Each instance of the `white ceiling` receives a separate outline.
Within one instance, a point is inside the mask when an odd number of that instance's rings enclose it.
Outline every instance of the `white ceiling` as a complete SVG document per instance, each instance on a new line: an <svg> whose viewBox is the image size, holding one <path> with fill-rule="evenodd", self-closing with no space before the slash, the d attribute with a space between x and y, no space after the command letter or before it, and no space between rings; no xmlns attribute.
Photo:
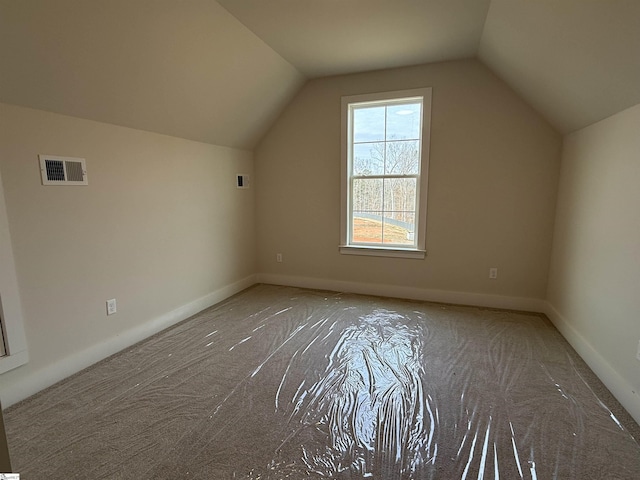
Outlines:
<svg viewBox="0 0 640 480"><path fill-rule="evenodd" d="M232 147L252 148L306 78L478 56L563 134L640 103L640 0L218 0L0 0L0 101Z"/></svg>
<svg viewBox="0 0 640 480"><path fill-rule="evenodd" d="M252 148L305 79L300 73L213 0L0 0L0 101L231 147Z"/></svg>
<svg viewBox="0 0 640 480"><path fill-rule="evenodd" d="M316 77L474 57L477 51L490 0L217 0L232 14L276 51L308 77Z"/></svg>
<svg viewBox="0 0 640 480"><path fill-rule="evenodd" d="M636 104L640 103L640 0L492 0L479 48L479 58L517 91L561 132L567 133L586 126Z"/></svg>

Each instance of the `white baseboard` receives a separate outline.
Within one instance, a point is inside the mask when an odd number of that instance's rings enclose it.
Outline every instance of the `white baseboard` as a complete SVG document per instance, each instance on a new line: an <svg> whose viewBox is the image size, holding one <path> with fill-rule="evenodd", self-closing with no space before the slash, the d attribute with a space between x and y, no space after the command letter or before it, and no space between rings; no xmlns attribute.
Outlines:
<svg viewBox="0 0 640 480"><path fill-rule="evenodd" d="M636 422L640 424L640 395L627 380L626 381L563 316L549 302L545 302L545 313L564 337L628 412L633 417Z"/></svg>
<svg viewBox="0 0 640 480"><path fill-rule="evenodd" d="M343 292L465 305L479 306L545 313L561 333L636 421L640 424L640 395L633 388L560 314L550 303L539 299L416 288L393 285L375 284L273 274L252 275L219 289L139 326L75 354L36 372L12 384L10 388L2 392L2 404L5 408L34 394L77 372L183 320L257 283L263 283Z"/></svg>
<svg viewBox="0 0 640 480"><path fill-rule="evenodd" d="M307 288L398 298L454 304L477 306L543 313L546 302L540 299L460 292L390 285L343 281L317 278L270 274L257 274L258 282L262 283Z"/></svg>
<svg viewBox="0 0 640 480"><path fill-rule="evenodd" d="M230 284L143 324L115 336L35 372L11 384L10 388L4 388L1 399L3 408L8 407L40 391L73 374L110 356L203 310L253 285L258 281L256 275L251 275L234 283Z"/></svg>

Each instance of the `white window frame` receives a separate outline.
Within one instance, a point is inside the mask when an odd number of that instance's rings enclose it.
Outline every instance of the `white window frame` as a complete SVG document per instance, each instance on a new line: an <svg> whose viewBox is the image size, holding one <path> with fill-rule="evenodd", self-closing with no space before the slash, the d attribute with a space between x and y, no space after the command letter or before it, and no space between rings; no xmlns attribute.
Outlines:
<svg viewBox="0 0 640 480"><path fill-rule="evenodd" d="M27 347L23 324L22 312L17 279L7 217L1 178L0 179L0 301L0 320L2 324L6 354L0 357L0 374L4 373L27 363L28 359Z"/></svg>
<svg viewBox="0 0 640 480"><path fill-rule="evenodd" d="M430 143L432 87L415 89L348 96L343 96L341 102L341 235L339 248L340 254L395 257L424 259L426 255L426 225L428 174ZM350 241L351 222L352 162L351 156L353 139L352 106L360 104L389 102L390 104L401 100L411 98L422 98L422 118L420 171L418 183L416 219L416 229L417 239L416 246L390 246L367 244L355 244Z"/></svg>

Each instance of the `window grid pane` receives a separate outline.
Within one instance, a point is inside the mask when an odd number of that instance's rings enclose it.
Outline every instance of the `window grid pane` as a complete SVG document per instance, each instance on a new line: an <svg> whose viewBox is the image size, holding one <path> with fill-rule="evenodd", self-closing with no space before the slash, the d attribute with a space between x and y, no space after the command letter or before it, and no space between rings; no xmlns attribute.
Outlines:
<svg viewBox="0 0 640 480"><path fill-rule="evenodd" d="M383 235L383 225L380 220L382 217L382 212L354 212L352 226L353 224L352 241L355 243L373 244L382 243Z"/></svg>
<svg viewBox="0 0 640 480"><path fill-rule="evenodd" d="M353 175L363 176L368 175L380 175L384 173L385 142L354 143L352 153L353 163Z"/></svg>
<svg viewBox="0 0 640 480"><path fill-rule="evenodd" d="M366 243L411 246L416 244L415 227L417 192L417 178L379 178L373 179L359 178L353 180L352 184L353 200L352 198L351 238L353 243Z"/></svg>
<svg viewBox="0 0 640 480"><path fill-rule="evenodd" d="M406 102L382 102L361 107L356 106L351 109L352 131L350 173L350 207L351 213L349 235L351 244L394 245L413 247L417 246L416 221L420 167L420 139L422 102Z"/></svg>

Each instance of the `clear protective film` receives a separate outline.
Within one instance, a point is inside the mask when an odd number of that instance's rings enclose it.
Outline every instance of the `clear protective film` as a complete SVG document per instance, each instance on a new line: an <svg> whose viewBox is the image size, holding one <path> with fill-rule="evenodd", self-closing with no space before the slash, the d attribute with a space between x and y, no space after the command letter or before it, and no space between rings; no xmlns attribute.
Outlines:
<svg viewBox="0 0 640 480"><path fill-rule="evenodd" d="M13 461L31 479L80 475L84 478L299 479L316 478L355 479L640 479L640 446L594 391L594 377L544 316L537 315L261 285L248 290L9 409L6 416Z"/></svg>

